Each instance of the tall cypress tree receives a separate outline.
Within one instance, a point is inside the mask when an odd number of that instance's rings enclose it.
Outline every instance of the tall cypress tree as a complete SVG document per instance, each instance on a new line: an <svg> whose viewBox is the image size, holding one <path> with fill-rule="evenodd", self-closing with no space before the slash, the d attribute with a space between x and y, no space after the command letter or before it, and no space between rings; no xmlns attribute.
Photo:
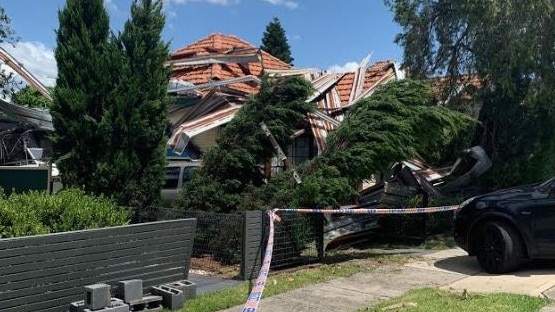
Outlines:
<svg viewBox="0 0 555 312"><path fill-rule="evenodd" d="M93 179L97 160L102 152L102 147L105 142L104 138L98 135L99 126L106 104L111 82L110 71L106 66L107 50L107 45L109 37L109 19L102 0L67 0L66 5L58 14L60 26L57 32L57 44L55 55L58 67L58 74L54 96L54 103L51 111L56 131L53 135L53 143L54 155L58 166L62 172L64 185L83 187L88 191L93 191L90 187L90 183Z"/></svg>
<svg viewBox="0 0 555 312"><path fill-rule="evenodd" d="M268 24L262 38L262 42L261 49L267 52L281 60L293 66L293 61L294 59L291 55L290 47L283 28L278 18L274 17L272 21Z"/></svg>
<svg viewBox="0 0 555 312"><path fill-rule="evenodd" d="M131 8L131 19L126 23L120 36L110 36L108 17L101 0L68 0L65 9L60 12L60 25L56 55L60 71L55 92L55 102L53 110L54 125L56 130L54 146L64 185L82 186L86 191L113 197L119 205L151 205L159 197L164 173L165 159L164 150L168 99L166 93L169 71L162 65L169 57L168 45L160 39L165 20L162 11L162 1L144 0L135 0Z"/></svg>
<svg viewBox="0 0 555 312"><path fill-rule="evenodd" d="M107 119L106 130L112 129L112 152L106 154L105 163L109 164L115 160L120 166L112 170L112 187L126 190L119 193L118 201L122 203L134 202L143 206L151 205L159 198L161 186L164 179L167 115L167 107L169 100L167 93L167 87L170 71L163 64L169 57L169 45L162 40L162 32L165 22L162 0L135 0L131 8L131 19L127 21L122 32L116 41L116 47L122 49L124 64L121 69L121 82L114 98L114 104L111 111L113 116Z"/></svg>

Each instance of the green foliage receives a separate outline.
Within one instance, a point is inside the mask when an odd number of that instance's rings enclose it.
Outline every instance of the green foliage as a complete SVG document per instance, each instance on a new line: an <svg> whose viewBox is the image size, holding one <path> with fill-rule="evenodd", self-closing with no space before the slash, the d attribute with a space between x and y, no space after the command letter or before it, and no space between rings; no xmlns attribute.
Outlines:
<svg viewBox="0 0 555 312"><path fill-rule="evenodd" d="M58 67L58 73L54 97L54 103L51 111L56 131L53 135L53 147L57 165L63 173L63 183L67 186L84 187L88 191L92 191L90 184L93 179L96 163L102 152L102 147L106 146L105 138L99 135L99 124L108 102L108 95L116 81L114 72L105 65L110 64L107 49L109 34L109 25L108 16L102 0L85 1L73 0L68 0L65 7L58 13L60 24L57 34L57 44L55 55Z"/></svg>
<svg viewBox="0 0 555 312"><path fill-rule="evenodd" d="M109 105L99 125L101 135L107 138L108 143L97 161L97 167L94 180L90 183L96 193L113 194L116 201L124 205L134 204L145 207L153 204L159 199L161 186L164 179L167 115L167 107L169 99L167 95L167 84L170 72L163 64L169 57L168 43L163 42L161 33L165 23L162 1L143 0L134 2L131 9L131 19L126 22L123 31L113 44L114 62L122 62L112 65L120 71L119 84L109 98Z"/></svg>
<svg viewBox="0 0 555 312"><path fill-rule="evenodd" d="M270 142L260 127L260 122L264 121L280 145L284 147L290 144L292 131L301 127L306 114L314 109L314 104L304 102L312 90L310 83L299 77L287 77L289 78L263 79L260 92L245 104L230 123L224 129L217 145L206 153L203 158L203 167L186 186L177 204L186 209L198 209L210 211L225 212L235 211L239 209L249 209L253 202L260 202L255 193L261 194L255 190L264 184L264 176L260 166L269 161L275 152ZM250 203L242 200L249 197Z"/></svg>
<svg viewBox="0 0 555 312"><path fill-rule="evenodd" d="M429 86L424 81L404 80L389 83L375 92L372 96L357 103L342 123L328 138L328 147L323 154L297 169L303 182L299 185L294 184L290 172L285 172L270 180L261 193L266 194L262 204L258 203L261 207L321 207L345 205L353 202L361 181L378 172L388 172L393 163L419 156L432 156L436 147L447 144L470 127L474 121L468 115L450 110L444 107L434 106L432 93Z"/></svg>
<svg viewBox="0 0 555 312"><path fill-rule="evenodd" d="M321 166L317 163L314 169L308 173L302 169L303 182L292 190L289 205L295 207L309 207L307 208L338 206L352 202L357 193L355 189L343 172L338 169L338 167L329 165ZM285 190L280 191L285 193Z"/></svg>
<svg viewBox="0 0 555 312"><path fill-rule="evenodd" d="M159 199L161 186L164 178L166 129L168 97L166 92L169 70L163 65L169 56L168 45L161 40L161 33L165 22L162 1L143 0L133 2L130 19L126 23L122 33L115 37L109 37L108 16L102 1L77 1L69 0L63 10L59 12L60 28L57 32L58 43L56 53L59 71L52 114L56 131L54 137L54 153L63 176L64 185L83 187L86 191L114 198L119 205L149 206Z"/></svg>
<svg viewBox="0 0 555 312"><path fill-rule="evenodd" d="M82 190L74 189L66 189L54 195L49 195L43 192L33 191L21 194L12 194L8 197L3 193L0 198L0 238L70 231L128 224L129 213L117 207L114 202L105 198L86 195Z"/></svg>
<svg viewBox="0 0 555 312"><path fill-rule="evenodd" d="M33 88L29 86L25 86L25 87L15 93L12 98L12 101L20 105L31 107L42 108L50 108L52 105L52 101L44 97L40 92Z"/></svg>
<svg viewBox="0 0 555 312"><path fill-rule="evenodd" d="M328 137L328 149L322 155L324 163L335 167L353 182L357 183L377 172L387 172L393 163L419 156L426 158L435 151L436 146L447 144L460 133L472 125L472 119L467 115L450 110L444 107L432 105L432 95L430 87L423 82L408 79L389 83L378 90L370 97L358 102L338 129Z"/></svg>
<svg viewBox="0 0 555 312"><path fill-rule="evenodd" d="M11 26L11 19L8 15L3 7L0 7L0 43L2 43L6 42L11 43L16 42L18 38L15 35L15 33Z"/></svg>
<svg viewBox="0 0 555 312"><path fill-rule="evenodd" d="M294 59L291 55L290 47L284 30L278 18L279 17L274 17L272 21L267 25L264 33L263 33L261 49L267 52L288 64L293 65L293 61Z"/></svg>
<svg viewBox="0 0 555 312"><path fill-rule="evenodd" d="M494 166L488 183L490 187L499 187L540 180L555 173L553 154L555 142L553 131L555 123L552 100L555 92L555 74L553 68L555 37L555 7L552 1L503 1L499 0L489 1L385 0L395 13L395 19L404 30L395 40L404 47L404 63L412 76L423 77L447 75L449 79L447 94L455 90L461 77L468 74L474 74L482 80L482 86L473 95L483 103L479 118L481 126L477 127L473 144L481 144L491 157Z"/></svg>
<svg viewBox="0 0 555 312"><path fill-rule="evenodd" d="M20 87L22 83L21 80L13 71L8 69L5 66L0 69L0 91L3 96L13 96ZM8 15L3 7L0 7L0 43L8 43L12 44L18 41L19 38L15 35L15 32L11 26L11 19Z"/></svg>

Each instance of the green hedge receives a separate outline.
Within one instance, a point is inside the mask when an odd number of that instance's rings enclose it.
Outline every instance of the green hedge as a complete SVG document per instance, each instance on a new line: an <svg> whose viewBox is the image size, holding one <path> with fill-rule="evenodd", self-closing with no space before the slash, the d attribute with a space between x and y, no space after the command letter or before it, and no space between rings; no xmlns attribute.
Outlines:
<svg viewBox="0 0 555 312"><path fill-rule="evenodd" d="M110 226L123 225L129 223L129 212L117 207L114 202L105 198L86 195L82 190L74 189L68 189L51 196L44 192L34 191L7 196L2 192L0 196L0 238L5 238L41 234L105 227Z"/></svg>

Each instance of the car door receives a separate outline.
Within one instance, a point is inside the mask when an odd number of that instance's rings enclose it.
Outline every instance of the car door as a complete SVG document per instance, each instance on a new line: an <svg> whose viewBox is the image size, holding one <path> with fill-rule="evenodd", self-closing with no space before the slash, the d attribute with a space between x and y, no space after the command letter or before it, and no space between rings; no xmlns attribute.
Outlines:
<svg viewBox="0 0 555 312"><path fill-rule="evenodd" d="M178 191L180 186L181 166L166 166L165 181L161 191L161 196L164 203L170 203L176 200L178 196Z"/></svg>
<svg viewBox="0 0 555 312"><path fill-rule="evenodd" d="M533 251L533 257L551 257L555 256L555 192L551 191L549 195L545 198L536 200L534 205L529 207L533 217L533 240L532 245L535 247Z"/></svg>

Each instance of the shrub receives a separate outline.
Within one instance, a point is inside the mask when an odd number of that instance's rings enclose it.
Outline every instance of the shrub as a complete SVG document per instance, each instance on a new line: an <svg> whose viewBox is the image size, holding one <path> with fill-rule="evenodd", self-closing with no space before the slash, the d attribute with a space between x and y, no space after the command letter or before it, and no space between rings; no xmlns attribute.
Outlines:
<svg viewBox="0 0 555 312"><path fill-rule="evenodd" d="M43 192L33 191L20 194L12 194L8 197L3 192L0 196L0 238L70 231L127 224L129 219L129 213L117 207L114 202L105 198L86 195L83 190L73 189L68 189L54 195L49 195Z"/></svg>

